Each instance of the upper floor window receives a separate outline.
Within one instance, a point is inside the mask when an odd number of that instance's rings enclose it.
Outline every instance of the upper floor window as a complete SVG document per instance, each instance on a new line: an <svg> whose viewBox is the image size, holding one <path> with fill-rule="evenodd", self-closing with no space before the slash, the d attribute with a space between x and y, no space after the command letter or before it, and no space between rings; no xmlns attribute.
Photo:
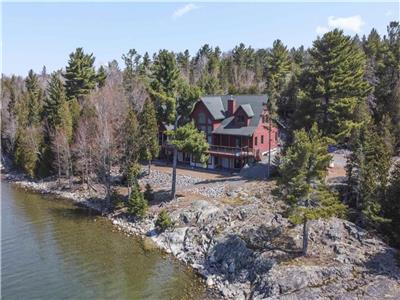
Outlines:
<svg viewBox="0 0 400 300"><path fill-rule="evenodd" d="M205 124L206 122L206 118L205 113L201 112L198 114L198 123L200 123Z"/></svg>
<svg viewBox="0 0 400 300"><path fill-rule="evenodd" d="M264 142L264 135L261 135L261 144L265 143Z"/></svg>
<svg viewBox="0 0 400 300"><path fill-rule="evenodd" d="M258 138L256 136L255 138L255 142L254 143L256 147L258 143Z"/></svg>
<svg viewBox="0 0 400 300"><path fill-rule="evenodd" d="M242 124L245 122L244 116L242 115L238 115L237 118L237 123Z"/></svg>

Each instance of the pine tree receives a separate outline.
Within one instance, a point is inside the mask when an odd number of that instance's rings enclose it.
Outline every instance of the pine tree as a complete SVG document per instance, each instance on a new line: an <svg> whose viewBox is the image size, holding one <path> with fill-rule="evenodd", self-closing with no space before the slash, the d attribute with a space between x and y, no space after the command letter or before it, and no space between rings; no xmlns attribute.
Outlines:
<svg viewBox="0 0 400 300"><path fill-rule="evenodd" d="M166 210L162 210L159 214L157 218L155 223L155 227L159 229L162 232L171 227L175 224L174 223Z"/></svg>
<svg viewBox="0 0 400 300"><path fill-rule="evenodd" d="M319 133L315 123L308 134L305 130L295 131L293 144L287 148L286 152L281 159L279 169L280 176L279 183L282 194L284 198L290 206L290 220L296 224L303 223L303 254L306 255L308 247L308 221L320 218L327 218L334 215L339 216L345 212L345 206L339 202L337 196L328 190L324 182L328 167L332 157L327 151L328 140Z"/></svg>
<svg viewBox="0 0 400 300"><path fill-rule="evenodd" d="M267 56L266 81L266 85L268 96L268 100L267 104L268 108L268 117L269 121L268 136L268 155L267 176L270 177L271 151L271 134L272 126L277 117L278 108L277 105L281 99L284 88L287 83L287 76L290 70L290 64L289 55L287 49L279 39L273 42L273 47Z"/></svg>
<svg viewBox="0 0 400 300"><path fill-rule="evenodd" d="M154 59L153 68L152 79L149 90L150 93L154 102L157 113L157 121L160 123L174 124L174 133L178 128L178 120L181 115L183 121L190 113L195 102L199 99L200 93L199 89L191 86L181 79L174 54L162 49ZM175 198L176 190L176 174L178 149L175 145L174 149L173 160L172 183L171 194L172 198Z"/></svg>
<svg viewBox="0 0 400 300"><path fill-rule="evenodd" d="M25 84L27 92L27 97L24 99L27 101L28 113L28 125L37 125L40 121L40 117L43 103L42 102L43 92L39 85L37 75L30 69L28 76L25 81Z"/></svg>
<svg viewBox="0 0 400 300"><path fill-rule="evenodd" d="M28 76L25 80L26 93L24 93L22 97L15 107L15 111L17 119L17 125L15 147L15 153L14 158L16 165L33 178L36 175L41 148L43 136L40 122L41 116L43 92L39 85L37 75L30 69Z"/></svg>
<svg viewBox="0 0 400 300"><path fill-rule="evenodd" d="M62 108L67 101L65 89L62 81L58 73L56 72L51 75L49 83L47 90L47 96L45 99L43 109L43 115L47 120L49 126L51 130L53 130L62 123L62 119L63 117L62 112Z"/></svg>
<svg viewBox="0 0 400 300"><path fill-rule="evenodd" d="M191 153L197 162L198 161L206 164L208 157L205 153L207 152L208 148L208 144L204 137L204 134L195 127L193 123L189 123L185 125L178 128L174 131L170 131L166 133L171 137L170 143L176 147L178 151L182 151L186 153Z"/></svg>
<svg viewBox="0 0 400 300"><path fill-rule="evenodd" d="M319 105L314 109L319 109L322 116L318 121L324 134L341 141L349 135L352 129L359 125L355 120L355 109L359 103L364 102L371 88L365 78L366 61L362 50L347 36L345 36L341 30L336 29L325 34L313 42L313 47L310 51L312 62L310 70L305 76L308 78L306 88L307 96L313 99L319 99Z"/></svg>
<svg viewBox="0 0 400 300"><path fill-rule="evenodd" d="M104 86L106 81L107 75L107 73L104 67L102 66L99 67L97 74L97 83L100 88Z"/></svg>
<svg viewBox="0 0 400 300"><path fill-rule="evenodd" d="M389 221L384 217L383 204L385 197L385 189L387 185L388 175L390 166L391 152L389 148L385 143L383 137L377 132L376 127L372 123L355 132L351 140L351 147L352 153L348 159L346 168L348 179L348 191L347 195L348 201L359 213L363 224L378 227L380 224Z"/></svg>
<svg viewBox="0 0 400 300"><path fill-rule="evenodd" d="M147 211L148 207L147 201L144 197L140 190L139 184L136 180L132 187L132 191L128 200L128 212L133 215L137 217L143 218L145 215Z"/></svg>
<svg viewBox="0 0 400 300"><path fill-rule="evenodd" d="M165 122L169 124L173 123L175 121L176 113L176 100L179 83L179 70L176 63L175 55L167 50L161 50L155 58L153 65L152 76L152 80L150 84L150 93L153 99L157 113L157 120L160 122Z"/></svg>
<svg viewBox="0 0 400 300"><path fill-rule="evenodd" d="M376 84L375 91L376 104L375 117L376 123L381 122L385 116L389 116L391 123L390 130L395 138L396 145L400 145L400 49L400 27L399 22L391 22L388 27L388 35L384 37L379 49L379 63L376 64L375 71L378 83Z"/></svg>
<svg viewBox="0 0 400 300"><path fill-rule="evenodd" d="M82 102L84 96L89 94L96 86L98 81L97 75L95 69L93 65L95 60L94 54L85 54L82 48L77 48L74 52L70 54L70 58L64 75L65 79L65 83L66 93L69 100L74 99L79 100L77 101Z"/></svg>
<svg viewBox="0 0 400 300"><path fill-rule="evenodd" d="M141 149L142 158L148 161L148 175L150 175L151 169L151 160L157 156L159 151L158 138L158 126L156 116L156 114L153 103L150 99L146 99L140 119L141 119L141 141L142 151Z"/></svg>
<svg viewBox="0 0 400 300"><path fill-rule="evenodd" d="M394 163L394 165L390 175L389 183L386 189L386 197L384 205L384 216L392 222L384 223L384 228L386 232L389 236L392 242L396 247L400 246L400 230L399 232L400 224L400 169L400 162Z"/></svg>

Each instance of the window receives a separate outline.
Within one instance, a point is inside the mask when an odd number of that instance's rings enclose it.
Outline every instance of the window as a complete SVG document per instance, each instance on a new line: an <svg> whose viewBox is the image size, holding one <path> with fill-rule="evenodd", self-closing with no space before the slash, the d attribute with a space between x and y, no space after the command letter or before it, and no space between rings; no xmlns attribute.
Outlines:
<svg viewBox="0 0 400 300"><path fill-rule="evenodd" d="M244 123L244 116L240 115L238 116L237 117L237 122L241 124Z"/></svg>
<svg viewBox="0 0 400 300"><path fill-rule="evenodd" d="M198 123L205 124L206 120L205 115L203 112L200 112L198 115Z"/></svg>
<svg viewBox="0 0 400 300"><path fill-rule="evenodd" d="M240 137L236 137L235 140L235 146L237 147L241 147L241 138Z"/></svg>
<svg viewBox="0 0 400 300"><path fill-rule="evenodd" d="M264 142L264 135L261 135L261 144L265 143Z"/></svg>
<svg viewBox="0 0 400 300"><path fill-rule="evenodd" d="M278 132L275 132L275 141L278 141Z"/></svg>
<svg viewBox="0 0 400 300"><path fill-rule="evenodd" d="M258 141L256 136L255 138L255 146L257 146Z"/></svg>

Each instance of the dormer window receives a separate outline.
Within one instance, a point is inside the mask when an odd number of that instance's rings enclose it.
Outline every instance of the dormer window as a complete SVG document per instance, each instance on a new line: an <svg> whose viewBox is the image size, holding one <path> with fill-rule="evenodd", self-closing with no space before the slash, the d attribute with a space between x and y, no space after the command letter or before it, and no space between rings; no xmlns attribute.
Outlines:
<svg viewBox="0 0 400 300"><path fill-rule="evenodd" d="M245 123L245 119L243 115L239 115L238 117L237 115L237 123L240 124L244 124Z"/></svg>

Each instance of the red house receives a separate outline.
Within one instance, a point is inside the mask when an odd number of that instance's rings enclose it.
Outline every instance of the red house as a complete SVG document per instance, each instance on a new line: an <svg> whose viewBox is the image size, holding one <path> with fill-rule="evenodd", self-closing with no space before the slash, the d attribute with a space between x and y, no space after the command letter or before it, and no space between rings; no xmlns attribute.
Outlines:
<svg viewBox="0 0 400 300"><path fill-rule="evenodd" d="M178 158L179 161L189 163L194 166L200 166L215 169L221 168L232 169L240 169L248 162L257 160L261 160L262 156L268 152L268 112L266 104L269 98L265 95L227 95L225 96L207 96L203 97L196 103L190 116L200 131L204 132L209 145L209 159L207 165L202 165L195 162L190 155L183 153L179 153ZM271 150L277 149L278 144L278 129L274 127L271 130ZM160 144L165 147L165 136L163 131L171 126L160 125ZM168 156L169 148L164 148Z"/></svg>

